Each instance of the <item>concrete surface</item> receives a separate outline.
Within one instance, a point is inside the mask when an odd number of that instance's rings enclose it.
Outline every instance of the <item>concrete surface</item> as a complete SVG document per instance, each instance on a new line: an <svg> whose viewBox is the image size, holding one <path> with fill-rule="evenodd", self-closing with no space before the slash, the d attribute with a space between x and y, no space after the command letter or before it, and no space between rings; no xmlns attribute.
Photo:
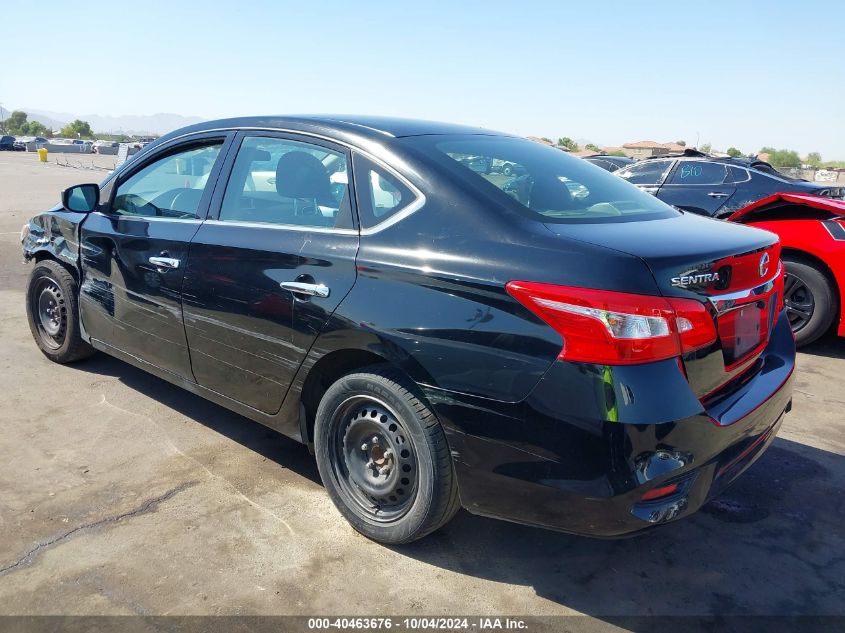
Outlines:
<svg viewBox="0 0 845 633"><path fill-rule="evenodd" d="M845 614L845 420L842 384L845 341L831 338L801 355L794 405L773 448L722 497L692 518L635 539L601 542L459 514L450 525L423 541L403 548L382 547L356 534L335 511L321 485L313 459L301 445L105 355L71 366L52 365L36 350L25 321L23 287L30 268L20 264L18 232L26 217L57 202L60 189L74 183L100 180L105 172L38 164L34 154L0 154L0 456L0 614L585 614L596 616L666 614Z"/></svg>

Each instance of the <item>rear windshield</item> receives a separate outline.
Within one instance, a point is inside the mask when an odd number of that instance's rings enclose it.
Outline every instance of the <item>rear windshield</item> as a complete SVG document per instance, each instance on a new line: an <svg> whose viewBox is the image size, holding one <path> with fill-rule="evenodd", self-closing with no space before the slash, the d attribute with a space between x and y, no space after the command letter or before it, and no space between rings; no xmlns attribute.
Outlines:
<svg viewBox="0 0 845 633"><path fill-rule="evenodd" d="M582 159L568 155L561 150L525 139L495 136L473 135L460 136L431 135L406 138L407 142L440 164L453 171L466 183L531 218L546 223L562 223L623 222L671 217L679 213L655 198L607 171Z"/></svg>

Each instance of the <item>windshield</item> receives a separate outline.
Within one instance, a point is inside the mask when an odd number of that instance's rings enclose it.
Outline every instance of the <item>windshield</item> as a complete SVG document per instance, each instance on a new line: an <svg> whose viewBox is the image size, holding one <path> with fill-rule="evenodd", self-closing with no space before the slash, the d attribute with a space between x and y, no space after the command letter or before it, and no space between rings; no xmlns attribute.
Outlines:
<svg viewBox="0 0 845 633"><path fill-rule="evenodd" d="M620 222L671 217L679 213L669 206L605 170L582 159L568 155L561 150L521 138L477 135L455 136L431 135L410 137L406 141L458 175L466 182L533 219L545 222Z"/></svg>

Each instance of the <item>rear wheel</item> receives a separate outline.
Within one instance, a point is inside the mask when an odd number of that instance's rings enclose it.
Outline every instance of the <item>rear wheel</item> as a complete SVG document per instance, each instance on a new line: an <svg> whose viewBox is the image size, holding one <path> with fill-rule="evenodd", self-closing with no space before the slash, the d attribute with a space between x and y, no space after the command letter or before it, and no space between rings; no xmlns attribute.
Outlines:
<svg viewBox="0 0 845 633"><path fill-rule="evenodd" d="M836 311L834 287L825 273L805 261L784 256L786 271L784 286L784 306L798 346L810 344L828 331L834 320Z"/></svg>
<svg viewBox="0 0 845 633"><path fill-rule="evenodd" d="M327 390L318 407L315 426L315 450L321 478L334 504L355 529L373 540L389 544L403 544L420 538L444 525L459 508L456 481L445 435L435 416L422 401L415 386L399 373L383 367L372 367L342 377Z"/></svg>
<svg viewBox="0 0 845 633"><path fill-rule="evenodd" d="M94 351L81 337L78 308L78 293L76 281L67 269L54 260L43 260L35 265L29 279L26 302L28 322L33 336L38 346L47 358L58 363L68 363L90 356Z"/></svg>

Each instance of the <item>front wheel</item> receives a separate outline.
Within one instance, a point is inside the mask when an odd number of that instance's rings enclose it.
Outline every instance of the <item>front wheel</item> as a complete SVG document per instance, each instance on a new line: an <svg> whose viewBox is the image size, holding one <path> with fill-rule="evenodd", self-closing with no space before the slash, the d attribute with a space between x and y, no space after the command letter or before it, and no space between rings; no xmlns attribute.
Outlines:
<svg viewBox="0 0 845 633"><path fill-rule="evenodd" d="M456 479L444 432L434 415L422 401L415 386L399 373L380 366L343 376L327 390L318 407L315 425L315 451L322 480L334 504L354 528L371 539L388 544L402 544L417 540L445 524L459 508Z"/></svg>
<svg viewBox="0 0 845 633"><path fill-rule="evenodd" d="M36 343L46 357L57 363L68 363L90 356L94 351L81 337L78 306L78 293L76 281L67 269L54 260L43 260L35 265L30 276L27 290L26 303L28 322Z"/></svg>
<svg viewBox="0 0 845 633"><path fill-rule="evenodd" d="M814 266L800 260L784 257L786 272L784 283L784 306L798 347L804 346L816 340L829 330L835 317L836 312L835 291L833 285L825 273Z"/></svg>

